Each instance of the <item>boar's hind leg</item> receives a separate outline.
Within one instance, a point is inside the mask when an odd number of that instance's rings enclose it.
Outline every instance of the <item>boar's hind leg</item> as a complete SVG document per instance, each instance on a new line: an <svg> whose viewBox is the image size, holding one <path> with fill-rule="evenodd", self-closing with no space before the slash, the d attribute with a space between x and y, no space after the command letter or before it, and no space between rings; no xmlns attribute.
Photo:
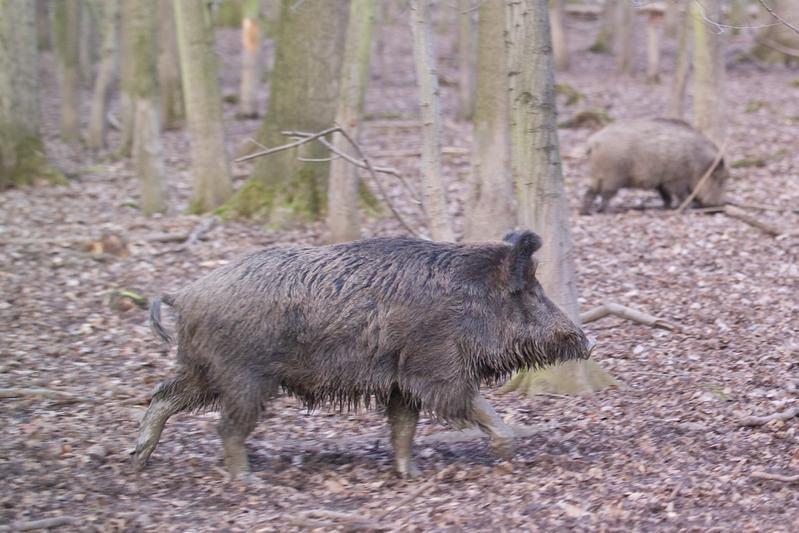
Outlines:
<svg viewBox="0 0 799 533"><path fill-rule="evenodd" d="M417 477L419 473L412 456L412 444L418 420L418 409L409 403L398 390L394 389L390 395L387 407L387 413L391 430L391 440L394 451L396 470L400 476L408 478Z"/></svg>
<svg viewBox="0 0 799 533"><path fill-rule="evenodd" d="M599 193L599 188L597 184L592 184L590 188L586 192L583 198L583 203L580 212L581 215L588 215L590 214L595 200Z"/></svg>
<svg viewBox="0 0 799 533"><path fill-rule="evenodd" d="M671 206L671 202L672 200L670 192L662 185L657 186L657 190L660 195L666 209L669 209Z"/></svg>
<svg viewBox="0 0 799 533"><path fill-rule="evenodd" d="M157 388L153 395L149 406L142 420L134 454L134 459L138 468L143 468L158 443L165 423L173 415L184 410L199 409L213 400L203 394L194 380L187 376L182 375L170 380L162 382Z"/></svg>
<svg viewBox="0 0 799 533"><path fill-rule="evenodd" d="M513 454L513 444L512 439L514 435L512 429L503 422L493 408L482 395L478 393L472 401L473 420L478 427L490 437L490 442L492 447L498 455L504 459L510 459Z"/></svg>
<svg viewBox="0 0 799 533"><path fill-rule="evenodd" d="M221 417L218 426L218 432L223 442L224 457L225 467L233 478L250 472L246 451L244 444L247 437L255 427L261 414L263 398L261 388L258 384L239 381L234 387L227 387L223 390L230 391L223 395L221 402L222 404Z"/></svg>

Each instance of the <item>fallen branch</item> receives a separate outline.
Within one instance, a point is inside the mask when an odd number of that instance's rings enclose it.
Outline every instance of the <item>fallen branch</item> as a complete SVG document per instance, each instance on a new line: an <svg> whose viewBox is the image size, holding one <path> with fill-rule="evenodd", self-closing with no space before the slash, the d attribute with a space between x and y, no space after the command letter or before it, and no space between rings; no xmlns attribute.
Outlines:
<svg viewBox="0 0 799 533"><path fill-rule="evenodd" d="M733 205L724 205L723 214L742 221L772 236L776 237L782 234L783 231L768 224L760 221L756 219L741 209Z"/></svg>
<svg viewBox="0 0 799 533"><path fill-rule="evenodd" d="M751 472L750 476L755 479L759 479L779 481L784 482L790 483L799 482L799 474L795 475L785 475L769 473L768 472L756 470L756 471Z"/></svg>
<svg viewBox="0 0 799 533"><path fill-rule="evenodd" d="M799 213L799 209L795 208L766 205L767 204L753 203L728 202L728 204L742 208L749 209L761 210L765 211L784 212Z"/></svg>
<svg viewBox="0 0 799 533"><path fill-rule="evenodd" d="M681 214L694 199L704 184L709 178L720 162L723 159L729 138L726 138L720 147L713 162L697 183L690 195L679 206L676 211L677 215Z"/></svg>
<svg viewBox="0 0 799 533"><path fill-rule="evenodd" d="M192 231L181 235L178 237L183 237L182 240L172 241L166 241L162 240L159 242L182 242L182 245L157 252L155 255L161 255L169 253L175 253L184 251L195 245L199 241L204 239L208 233L216 227L219 221L217 217L212 216L205 219L198 224Z"/></svg>
<svg viewBox="0 0 799 533"><path fill-rule="evenodd" d="M581 314L580 319L583 324L595 321L610 315L617 316L624 319L629 320L649 326L672 331L679 330L678 326L668 321L628 307L615 303L606 302Z"/></svg>
<svg viewBox="0 0 799 533"><path fill-rule="evenodd" d="M81 398L74 394L69 392L39 387L31 388L0 388L0 398L4 399L11 398L33 397L60 400L81 401Z"/></svg>
<svg viewBox="0 0 799 533"><path fill-rule="evenodd" d="M743 418L740 422L741 426L751 427L764 425L774 420L786 421L799 415L799 407L794 407L781 412L770 414L772 415L760 416L751 416Z"/></svg>
<svg viewBox="0 0 799 533"><path fill-rule="evenodd" d="M321 510L313 510L303 511L293 516L289 517L289 521L298 526L309 528L324 528L329 529L335 527L338 522L345 522L347 526L347 531L358 530L386 531L390 529L364 517L348 513L319 509ZM313 518L315 516L328 519L323 519Z"/></svg>
<svg viewBox="0 0 799 533"><path fill-rule="evenodd" d="M61 517L56 517L23 522L16 522L6 525L0 525L0 532L23 531L27 531L39 529L45 529L76 524L78 522L77 518L69 516L59 516Z"/></svg>

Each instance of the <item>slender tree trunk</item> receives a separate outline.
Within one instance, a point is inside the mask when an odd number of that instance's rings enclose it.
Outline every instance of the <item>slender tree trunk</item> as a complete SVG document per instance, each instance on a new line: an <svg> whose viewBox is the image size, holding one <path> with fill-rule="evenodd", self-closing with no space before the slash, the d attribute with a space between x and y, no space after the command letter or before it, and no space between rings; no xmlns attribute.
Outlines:
<svg viewBox="0 0 799 533"><path fill-rule="evenodd" d="M556 69L563 72L569 68L569 58L565 27L564 23L565 17L564 0L549 0L551 32L553 44L554 61Z"/></svg>
<svg viewBox="0 0 799 533"><path fill-rule="evenodd" d="M133 146L135 111L134 103L135 81L135 67L136 61L131 24L134 14L135 3L127 0L121 0L120 33L120 51L119 55L120 69L120 89L119 102L121 130L120 135L120 144L117 150L117 157L129 157Z"/></svg>
<svg viewBox="0 0 799 533"><path fill-rule="evenodd" d="M375 0L351 0L340 87L339 100L335 123L343 128L352 136L357 138L367 80L375 4ZM355 167L339 157L331 162L328 189L328 225L331 230L331 242L342 242L360 238L360 226L358 210L358 176ZM350 152L351 148L341 135L336 134L333 139L334 146L345 152Z"/></svg>
<svg viewBox="0 0 799 533"><path fill-rule="evenodd" d="M621 74L628 75L632 72L634 47L633 43L634 29L634 8L632 0L618 0L616 17L617 23L616 37L617 41L615 48L616 52L617 66L618 70Z"/></svg>
<svg viewBox="0 0 799 533"><path fill-rule="evenodd" d="M165 212L167 208L167 196L164 180L164 170L161 141L156 66L156 44L155 40L157 28L156 13L152 6L138 0L123 0L123 4L133 4L124 12L130 17L129 24L131 43L133 47L132 55L134 60L133 71L133 78L135 82L132 93L134 110L134 130L133 151L134 165L141 183L141 210L146 214Z"/></svg>
<svg viewBox="0 0 799 533"><path fill-rule="evenodd" d="M683 10L679 1L668 1L666 4L666 8L664 22L664 32L667 37L674 38L680 31L682 20L682 14L684 10Z"/></svg>
<svg viewBox="0 0 799 533"><path fill-rule="evenodd" d="M594 42L589 51L596 53L612 53L615 37L617 5L615 1L606 1L603 7L601 15L600 27Z"/></svg>
<svg viewBox="0 0 799 533"><path fill-rule="evenodd" d="M580 324L573 250L569 221L569 208L564 189L558 139L554 84L554 66L546 0L506 0L506 25L508 29L508 50L511 117L511 166L519 198L519 220L522 227L532 229L542 234L543 246L539 256L540 264L537 276L549 298L575 322ZM591 360L583 362L571 362L539 372L519 372L504 390L521 390L530 393L539 391L539 387L557 391L594 390L615 382Z"/></svg>
<svg viewBox="0 0 799 533"><path fill-rule="evenodd" d="M175 129L181 127L185 118L180 62L178 49L174 0L158 0L158 53L157 64L161 114L162 124L165 129Z"/></svg>
<svg viewBox="0 0 799 533"><path fill-rule="evenodd" d="M42 51L51 49L51 30L52 26L51 19L50 0L36 0L36 25L38 49Z"/></svg>
<svg viewBox="0 0 799 533"><path fill-rule="evenodd" d="M55 182L65 182L64 177L50 166L44 155L44 147L39 130L39 105L38 90L39 84L37 54L37 32L35 19L36 5L30 1L0 0L0 191L9 187L29 185L39 178Z"/></svg>
<svg viewBox="0 0 799 533"><path fill-rule="evenodd" d="M668 111L670 117L682 119L684 115L686 86L689 73L691 66L691 19L687 15L687 11L684 10L679 12L678 28L679 32L678 37L678 47L676 64L674 76L672 82Z"/></svg>
<svg viewBox="0 0 799 533"><path fill-rule="evenodd" d="M267 111L257 141L266 146L279 146L288 140L281 132L286 130L319 131L332 126L336 111L349 2L345 0L283 0L275 48L275 62ZM269 225L282 225L293 222L319 219L326 209L329 163L298 161L298 157L317 159L328 157L328 151L318 143L308 143L298 148L256 159L252 177L237 193L226 210L231 215L264 217Z"/></svg>
<svg viewBox="0 0 799 533"><path fill-rule="evenodd" d="M242 57L241 74L239 94L239 105L238 116L242 118L254 118L258 117L257 98L257 92L260 74L259 69L259 57L260 41L259 28L260 0L244 0L241 26Z"/></svg>
<svg viewBox="0 0 799 533"><path fill-rule="evenodd" d="M694 44L692 97L694 126L719 145L724 139L724 80L725 76L722 49L722 36L717 33L704 21L699 10L704 9L706 16L711 20L721 20L721 0L705 0L702 6L693 2L690 8L693 21Z"/></svg>
<svg viewBox="0 0 799 533"><path fill-rule="evenodd" d="M95 36L97 19L93 15L93 10L100 6L95 5L94 0L80 0L79 12L78 55L79 75L81 83L86 86L90 86L92 79L92 68L94 57Z"/></svg>
<svg viewBox="0 0 799 533"><path fill-rule="evenodd" d="M475 38L473 12L470 0L458 0L458 33L457 50L459 79L458 84L458 118L465 121L471 119L474 106L475 76L474 72Z"/></svg>
<svg viewBox="0 0 799 533"><path fill-rule="evenodd" d="M647 81L650 83L660 83L659 67L660 59L660 35L663 16L661 14L650 12L647 16L646 32L647 42Z"/></svg>
<svg viewBox="0 0 799 533"><path fill-rule="evenodd" d="M78 44L80 13L80 0L62 0L53 4L54 12L53 22L54 43L58 61L58 74L60 91L61 135L63 140L69 144L76 144L80 141L79 108L80 103L78 89L79 72L78 59Z"/></svg>
<svg viewBox="0 0 799 533"><path fill-rule="evenodd" d="M179 49L189 133L191 138L191 153L194 184L189 210L193 212L204 212L217 207L229 199L232 189L228 159L225 148L220 94L210 12L204 0L175 0L175 16L177 24Z"/></svg>
<svg viewBox="0 0 799 533"><path fill-rule="evenodd" d="M464 239L472 241L499 239L516 225L516 210L510 166L509 126L507 73L504 34L505 28L504 9L501 2L484 2L479 9L477 76L474 117L473 170L464 225Z"/></svg>
<svg viewBox="0 0 799 533"><path fill-rule="evenodd" d="M440 98L431 28L431 21L428 0L410 0L410 17L413 41L414 60L423 128L422 129L422 200L429 223L433 240L442 241L454 241L454 235L448 211L442 175L441 154L441 121Z"/></svg>
<svg viewBox="0 0 799 533"><path fill-rule="evenodd" d="M117 61L118 35L117 28L119 16L119 0L106 0L103 7L102 40L101 60L94 86L87 138L88 147L92 150L100 150L106 148L107 116Z"/></svg>

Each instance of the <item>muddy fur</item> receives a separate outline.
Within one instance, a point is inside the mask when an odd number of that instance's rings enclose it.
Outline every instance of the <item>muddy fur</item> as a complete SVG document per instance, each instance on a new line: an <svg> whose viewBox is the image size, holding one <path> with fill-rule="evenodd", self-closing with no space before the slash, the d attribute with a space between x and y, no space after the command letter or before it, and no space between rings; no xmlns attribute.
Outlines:
<svg viewBox="0 0 799 533"><path fill-rule="evenodd" d="M162 385L165 397L179 396L182 409L196 409L219 403L259 411L264 401L281 389L301 399L310 408L321 406L354 407L375 400L384 406L393 389L399 391L409 404L443 419L471 421L471 403L481 382L503 379L514 371L587 356L585 335L547 298L534 276L532 253L542 245L534 233L517 234L514 243L452 244L405 238L380 238L322 247L274 246L251 254L213 272L160 300L177 310L178 377ZM151 311L152 328L160 338L170 339L160 321L160 301L154 302Z"/></svg>
<svg viewBox="0 0 799 533"><path fill-rule="evenodd" d="M598 195L601 199L598 211L604 211L612 197L622 188L632 188L657 190L666 207L675 207L687 197L716 158L718 149L713 142L682 120L665 118L624 120L610 125L588 138L588 152L591 183L583 199L582 214L589 214ZM722 204L725 185L729 173L722 159L696 197L697 203L707 206Z"/></svg>

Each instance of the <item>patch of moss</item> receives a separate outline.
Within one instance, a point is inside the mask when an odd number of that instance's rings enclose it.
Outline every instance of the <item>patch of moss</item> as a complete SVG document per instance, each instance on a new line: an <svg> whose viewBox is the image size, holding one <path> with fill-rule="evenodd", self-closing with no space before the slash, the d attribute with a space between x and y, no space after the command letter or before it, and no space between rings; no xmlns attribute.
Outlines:
<svg viewBox="0 0 799 533"><path fill-rule="evenodd" d="M50 164L43 151L41 140L33 137L21 140L16 147L16 163L9 173L5 184L0 183L0 186L15 187L21 187L30 185L42 180L54 185L63 185L67 183L67 177Z"/></svg>
<svg viewBox="0 0 799 533"><path fill-rule="evenodd" d="M374 193L361 181L358 185L359 206L364 210L367 215L376 217L382 214L382 207L380 201Z"/></svg>
<svg viewBox="0 0 799 533"><path fill-rule="evenodd" d="M730 163L730 168L740 168L759 167L757 168L765 167L767 163L766 159L761 157L756 157L754 158L747 158L739 159L735 160Z"/></svg>
<svg viewBox="0 0 799 533"><path fill-rule="evenodd" d="M241 0L224 0L218 3L214 17L214 22L217 27L228 27L235 28L240 26L242 17L242 4Z"/></svg>
<svg viewBox="0 0 799 533"><path fill-rule="evenodd" d="M556 95L561 95L566 98L565 105L569 106L573 105L583 99L584 99L584 95L579 92L571 86L567 84L555 84L555 91Z"/></svg>
<svg viewBox="0 0 799 533"><path fill-rule="evenodd" d="M745 111L747 113L753 113L759 111L768 107L768 102L761 100L751 100L746 104Z"/></svg>
<svg viewBox="0 0 799 533"><path fill-rule="evenodd" d="M250 179L237 191L229 201L214 210L213 214L220 217L223 220L230 220L238 218L255 218L264 216L272 206L273 200L273 194L271 190L263 184L260 180Z"/></svg>
<svg viewBox="0 0 799 533"><path fill-rule="evenodd" d="M799 78L797 78L793 80L792 79L791 86L795 88L799 88Z"/></svg>

